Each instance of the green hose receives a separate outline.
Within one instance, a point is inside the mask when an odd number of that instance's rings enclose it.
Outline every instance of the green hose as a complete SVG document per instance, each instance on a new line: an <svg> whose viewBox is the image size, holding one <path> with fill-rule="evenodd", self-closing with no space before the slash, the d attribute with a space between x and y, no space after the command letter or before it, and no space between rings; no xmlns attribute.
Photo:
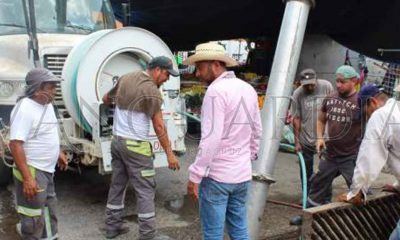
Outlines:
<svg viewBox="0 0 400 240"><path fill-rule="evenodd" d="M296 153L295 147L293 145L285 143L280 143L280 145L279 149L284 151L287 152L292 153Z"/></svg>
<svg viewBox="0 0 400 240"><path fill-rule="evenodd" d="M201 122L200 118L197 117L193 115L188 112L177 112L177 113L185 116L192 119L193 120L194 120L200 123Z"/></svg>
<svg viewBox="0 0 400 240"><path fill-rule="evenodd" d="M300 162L302 178L302 184L303 194L302 200L303 198L303 209L306 209L307 195L307 177L305 165L305 161L302 152L298 152L297 154ZM281 143L280 144L280 149L284 150L288 152L296 152L294 146L289 144Z"/></svg>
<svg viewBox="0 0 400 240"><path fill-rule="evenodd" d="M302 179L302 206L303 210L307 208L307 183L307 175L306 171L305 162L302 152L297 152L298 157L300 162ZM282 143L280 143L280 149L289 152L296 152L295 148L293 145ZM304 236L300 235L299 239L303 239L303 237Z"/></svg>
<svg viewBox="0 0 400 240"><path fill-rule="evenodd" d="M301 168L302 180L303 204L302 202L303 208L304 209L306 209L307 197L307 177L306 169L305 164L304 158L302 153L300 152L297 153L300 162Z"/></svg>

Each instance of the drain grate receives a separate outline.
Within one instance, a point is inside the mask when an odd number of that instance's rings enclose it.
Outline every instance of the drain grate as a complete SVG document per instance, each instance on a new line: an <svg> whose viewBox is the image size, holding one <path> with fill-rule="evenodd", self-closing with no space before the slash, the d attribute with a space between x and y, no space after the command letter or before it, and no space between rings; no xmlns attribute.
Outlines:
<svg viewBox="0 0 400 240"><path fill-rule="evenodd" d="M362 206L355 206L345 203L334 203L304 210L304 219L302 228L302 232L304 239L321 240L338 240L371 239L375 240L380 239L388 239L400 218L400 196L397 194L384 193L380 195L369 199L367 204Z"/></svg>

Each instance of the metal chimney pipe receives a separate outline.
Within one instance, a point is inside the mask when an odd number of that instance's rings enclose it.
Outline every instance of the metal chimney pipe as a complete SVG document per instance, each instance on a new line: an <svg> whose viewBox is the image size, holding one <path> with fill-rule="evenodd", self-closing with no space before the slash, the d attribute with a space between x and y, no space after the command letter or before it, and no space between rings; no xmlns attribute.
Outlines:
<svg viewBox="0 0 400 240"><path fill-rule="evenodd" d="M262 116L263 130L259 155L259 159L253 163L253 181L251 187L247 209L247 214L250 237L254 240L258 240L260 226L268 194L269 185L274 182L273 178L273 174L281 137L281 133L284 125L284 121L289 104L290 95L292 91L292 86L295 76L299 59L306 27L310 8L315 5L315 0L286 0L286 6L272 67L264 106L262 110Z"/></svg>

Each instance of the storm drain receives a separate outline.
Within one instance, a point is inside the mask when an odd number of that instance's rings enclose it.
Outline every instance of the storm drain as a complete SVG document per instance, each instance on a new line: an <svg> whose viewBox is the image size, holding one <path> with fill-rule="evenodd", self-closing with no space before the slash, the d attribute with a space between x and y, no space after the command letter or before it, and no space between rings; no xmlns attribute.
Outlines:
<svg viewBox="0 0 400 240"><path fill-rule="evenodd" d="M304 219L302 228L302 232L304 239L320 240L342 240L347 239L351 240L358 239L383 239L387 240L400 218L400 197L396 194L382 194L382 195L369 199L367 204L362 206L355 206L345 203L334 203L304 210Z"/></svg>

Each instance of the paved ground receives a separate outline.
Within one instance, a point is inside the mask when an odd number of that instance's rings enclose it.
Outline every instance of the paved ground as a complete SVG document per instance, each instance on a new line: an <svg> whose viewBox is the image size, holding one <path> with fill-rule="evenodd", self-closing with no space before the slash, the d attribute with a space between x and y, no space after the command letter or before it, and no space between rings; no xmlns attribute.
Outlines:
<svg viewBox="0 0 400 240"><path fill-rule="evenodd" d="M81 175L70 173L56 173L56 190L59 200L58 210L60 234L63 240L72 240L83 239L88 240L103 239L101 228L104 220L104 211L108 187L108 178L100 176L96 173L96 169L86 171ZM185 197L187 176L187 168L194 158L197 146L197 141L188 140L188 153L181 158L182 168L180 172L176 173L166 169L157 169L157 226L160 231L167 234L175 239L187 240L192 239L201 239L197 205ZM294 204L299 204L301 197L298 163L294 154L279 153L275 173L277 183L270 188L269 199ZM268 202L264 214L264 223L261 231L262 239L295 239L298 229L289 225L289 218L302 212L295 208ZM16 216L13 209L12 185L0 190L0 239L5 240L17 239L15 231ZM130 233L117 239L137 239L137 227L133 192L127 193L125 220L127 225L131 229ZM334 196L346 190L343 178L338 178L334 184ZM373 187L373 191L379 191L379 187L392 178L383 173Z"/></svg>

